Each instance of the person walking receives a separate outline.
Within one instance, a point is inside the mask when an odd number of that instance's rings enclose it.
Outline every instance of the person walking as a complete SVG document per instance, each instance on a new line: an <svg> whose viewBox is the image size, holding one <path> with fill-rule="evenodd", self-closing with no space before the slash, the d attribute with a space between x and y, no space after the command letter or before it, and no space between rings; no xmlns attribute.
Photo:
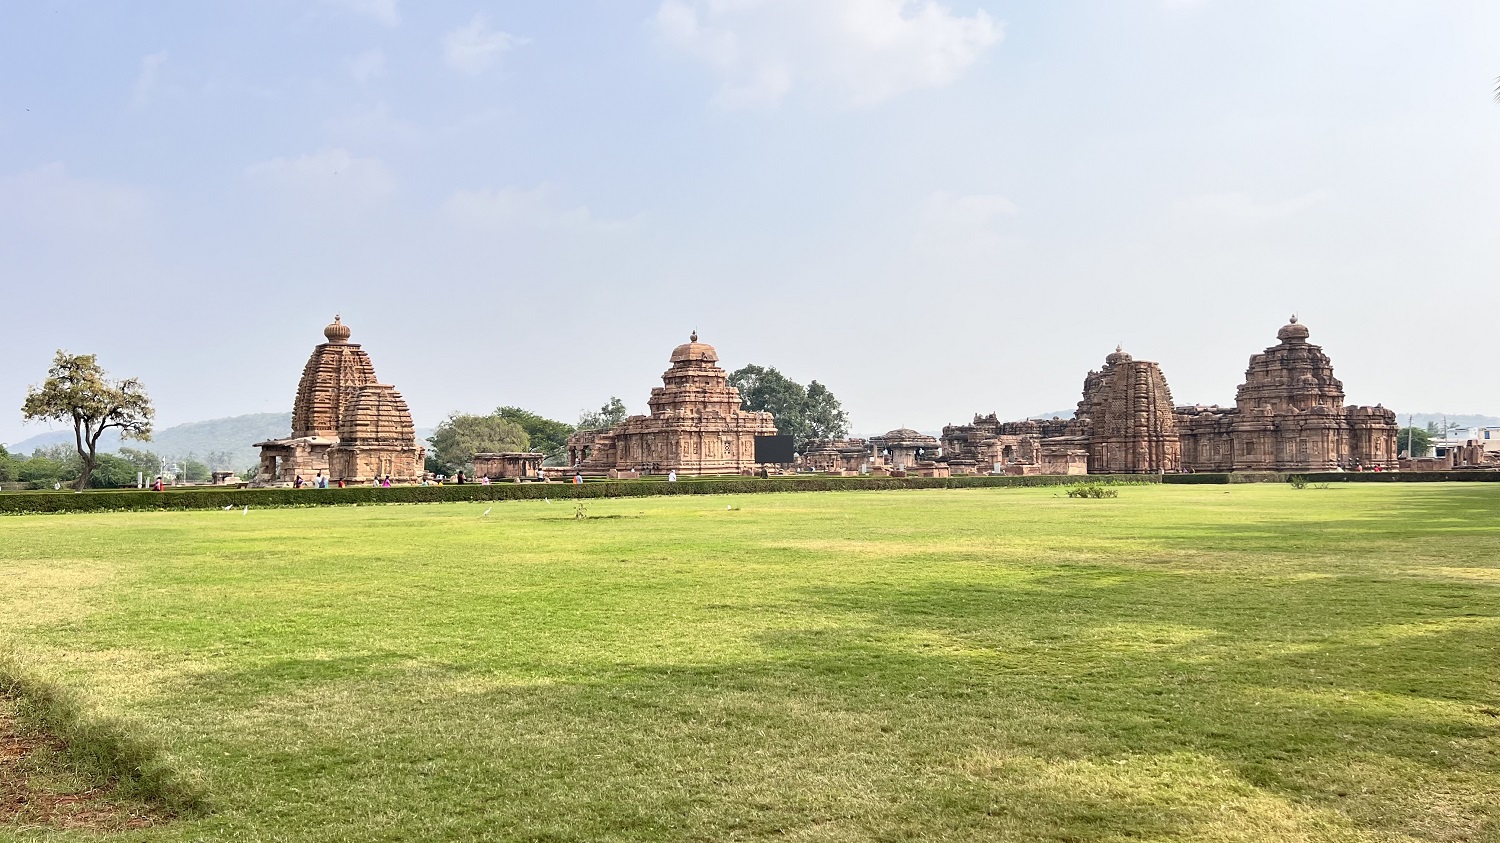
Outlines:
<svg viewBox="0 0 1500 843"><path fill-rule="evenodd" d="M667 478L668 482L673 483L677 482L677 472L673 469L669 471Z"/></svg>

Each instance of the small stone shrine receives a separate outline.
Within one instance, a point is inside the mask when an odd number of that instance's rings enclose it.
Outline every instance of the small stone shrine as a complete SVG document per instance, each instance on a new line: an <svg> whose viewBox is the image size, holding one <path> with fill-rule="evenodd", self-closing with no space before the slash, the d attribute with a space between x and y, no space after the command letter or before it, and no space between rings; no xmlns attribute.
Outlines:
<svg viewBox="0 0 1500 843"><path fill-rule="evenodd" d="M298 477L311 484L320 472L332 482L368 483L389 477L393 483L411 483L422 479L425 451L417 444L411 415L405 400L393 386L377 383L372 362L360 345L349 342L351 331L338 317L324 329L325 342L315 347L305 367L294 404L291 437L255 443L262 450L256 485L289 485Z"/></svg>
<svg viewBox="0 0 1500 843"><path fill-rule="evenodd" d="M1202 405L1177 408L1184 466L1194 471L1308 471L1389 469L1397 467L1397 423L1393 411L1381 407L1346 406L1342 383L1334 377L1331 362L1320 346L1308 343L1309 330L1294 317L1277 333L1279 343L1251 357L1244 381L1238 388L1235 408Z"/></svg>
<svg viewBox="0 0 1500 843"><path fill-rule="evenodd" d="M899 428L878 436L870 437L869 442L874 458L873 465L897 470L916 470L919 464L934 461L940 453L940 443L938 439L909 428Z"/></svg>
<svg viewBox="0 0 1500 843"><path fill-rule="evenodd" d="M699 342L695 331L688 342L675 348L670 357L671 366L663 375L663 386L653 388L649 401L650 415L632 416L608 431L583 431L568 439L568 450L576 471L586 476L606 476L611 472L645 471L658 474L673 471L683 475L738 473L754 469L754 437L778 434L771 413L743 410L739 391L727 384L727 373L715 364L720 360L713 346Z"/></svg>

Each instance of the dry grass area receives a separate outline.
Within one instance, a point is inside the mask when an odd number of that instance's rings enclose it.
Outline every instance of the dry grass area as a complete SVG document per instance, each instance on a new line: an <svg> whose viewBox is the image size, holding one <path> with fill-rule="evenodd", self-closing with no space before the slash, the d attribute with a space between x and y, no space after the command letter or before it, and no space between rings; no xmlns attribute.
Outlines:
<svg viewBox="0 0 1500 843"><path fill-rule="evenodd" d="M15 700L0 695L0 830L28 831L60 830L94 832L110 832L145 828L171 819L168 812L140 801L119 797L117 784L78 770L68 761L65 744L57 738L19 725Z"/></svg>

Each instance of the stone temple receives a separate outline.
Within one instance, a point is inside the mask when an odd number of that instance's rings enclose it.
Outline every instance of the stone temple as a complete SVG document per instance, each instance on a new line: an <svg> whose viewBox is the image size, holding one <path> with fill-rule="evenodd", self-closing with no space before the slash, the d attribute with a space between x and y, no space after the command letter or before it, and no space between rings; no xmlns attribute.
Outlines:
<svg viewBox="0 0 1500 843"><path fill-rule="evenodd" d="M976 416L972 425L946 425L942 438L944 457L958 474L973 470L1013 474L1158 473L1179 471L1181 466L1178 430L1171 394L1158 363L1136 360L1117 347L1100 370L1090 371L1084 381L1083 394L1073 418L1000 422L995 415Z"/></svg>
<svg viewBox="0 0 1500 843"><path fill-rule="evenodd" d="M1309 330L1294 318L1278 334L1279 344L1252 356L1234 408L1211 406L1175 406L1163 372L1156 363L1136 360L1119 348L1107 357L1103 369L1088 373L1074 418L1001 422L993 415L976 417L971 425L948 425L942 432L943 459L958 473L993 471L1013 474L1132 473L1172 473L1180 471L1294 471L1351 470L1396 467L1397 451L1395 413L1381 407L1345 406L1342 384L1334 377L1331 362L1319 346L1308 343Z"/></svg>
<svg viewBox="0 0 1500 843"><path fill-rule="evenodd" d="M1342 383L1333 374L1332 363L1321 347L1308 342L1310 331L1294 317L1277 334L1279 343L1251 357L1244 381L1238 388L1235 408L1202 405L1177 408L1184 464L1194 471L1317 471L1397 467L1397 424L1394 412L1382 407L1346 406Z"/></svg>
<svg viewBox="0 0 1500 843"><path fill-rule="evenodd" d="M1117 346L1116 351L1107 356L1103 370L1088 373L1075 417L1075 434L1086 441L1089 473L1109 474L1174 473L1181 469L1181 449L1172 397L1161 369L1156 362L1137 361Z"/></svg>
<svg viewBox="0 0 1500 843"><path fill-rule="evenodd" d="M688 343L677 346L670 355L671 366L663 375L663 387L653 388L649 401L650 415L632 416L608 431L584 431L568 440L570 463L585 476L602 476L614 472L649 471L656 474L671 471L686 475L737 473L754 469L754 437L778 434L771 413L743 410L739 391L727 384L727 373L717 365L719 358L713 346L699 342L695 332Z"/></svg>
<svg viewBox="0 0 1500 843"><path fill-rule="evenodd" d="M412 483L422 478L425 452L416 442L415 430L407 403L393 386L378 383L370 357L358 344L349 342L351 332L338 316L324 329L325 342L316 346L305 366L294 402L291 437L255 443L262 450L256 485L286 485L299 476L311 483L320 472L332 482L368 483L388 477L395 483Z"/></svg>

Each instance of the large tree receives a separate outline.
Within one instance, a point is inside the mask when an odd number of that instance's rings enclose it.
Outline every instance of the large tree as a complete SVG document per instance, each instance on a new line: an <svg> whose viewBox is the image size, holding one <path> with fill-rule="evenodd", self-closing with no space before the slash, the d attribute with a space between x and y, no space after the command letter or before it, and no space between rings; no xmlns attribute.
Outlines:
<svg viewBox="0 0 1500 843"><path fill-rule="evenodd" d="M495 414L481 416L453 413L438 426L428 441L433 447L432 459L444 471L455 471L471 467L475 453L526 451L529 446L529 437L521 425Z"/></svg>
<svg viewBox="0 0 1500 843"><path fill-rule="evenodd" d="M518 407L505 406L497 409L495 415L519 425L527 432L530 450L551 456L565 450L567 438L574 432L575 427L566 423L550 419Z"/></svg>
<svg viewBox="0 0 1500 843"><path fill-rule="evenodd" d="M628 417L628 412L622 400L617 397L611 397L609 401L596 412L585 411L581 412L577 430L607 430L624 421Z"/></svg>
<svg viewBox="0 0 1500 843"><path fill-rule="evenodd" d="M814 380L806 387L788 378L773 367L767 368L752 364L730 373L728 383L740 390L743 409L773 413L778 433L795 438L799 446L813 440L842 438L848 436L848 418L835 396L823 385Z"/></svg>
<svg viewBox="0 0 1500 843"><path fill-rule="evenodd" d="M30 386L21 410L26 421L51 420L71 423L75 434L75 447L83 466L74 485L77 492L85 489L98 462L97 442L106 430L117 429L121 438L150 441L154 410L141 382L135 378L111 380L99 365L95 355L71 355L59 349L43 384Z"/></svg>
<svg viewBox="0 0 1500 843"><path fill-rule="evenodd" d="M1431 453L1435 437L1433 433L1422 427L1411 426L1400 429L1398 433L1397 448L1398 452L1408 453L1412 457L1424 457Z"/></svg>

